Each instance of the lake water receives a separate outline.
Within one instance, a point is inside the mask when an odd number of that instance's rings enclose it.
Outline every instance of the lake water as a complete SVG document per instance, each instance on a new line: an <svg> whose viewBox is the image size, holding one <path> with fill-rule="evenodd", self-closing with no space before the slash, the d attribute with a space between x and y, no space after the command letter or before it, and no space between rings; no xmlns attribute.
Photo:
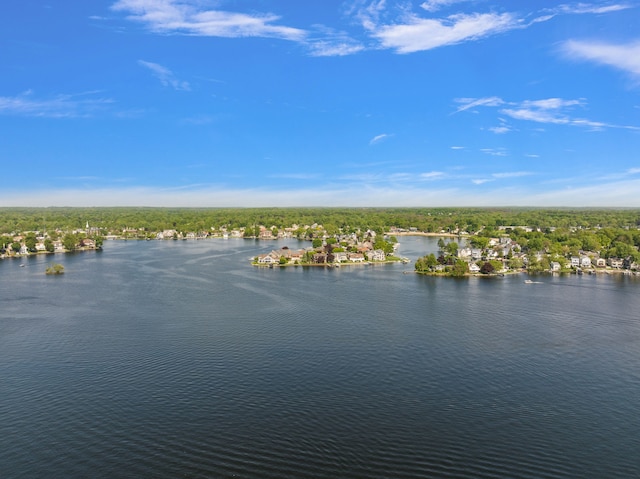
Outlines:
<svg viewBox="0 0 640 479"><path fill-rule="evenodd" d="M0 261L0 476L4 478L228 478L640 478L640 279L620 276L537 277L541 284L525 284L521 275L498 278L435 278L402 273L412 270L412 264L319 268L254 268L248 258L281 246L302 247L297 241L219 240L192 241L106 242L104 251ZM413 260L437 249L435 238L401 237L401 254ZM46 276L43 271L52 260L65 265L64 276Z"/></svg>

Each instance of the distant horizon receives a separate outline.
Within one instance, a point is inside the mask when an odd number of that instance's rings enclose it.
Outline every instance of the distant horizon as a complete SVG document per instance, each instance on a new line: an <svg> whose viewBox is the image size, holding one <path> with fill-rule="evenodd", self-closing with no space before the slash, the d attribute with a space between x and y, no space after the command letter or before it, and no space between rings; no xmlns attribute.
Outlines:
<svg viewBox="0 0 640 479"><path fill-rule="evenodd" d="M0 6L0 43L2 47L0 90L0 159L7 172L0 177L0 206L15 206L286 207L317 205L391 207L521 206L640 208L640 0L591 0L562 3L547 0L526 4L493 0L310 0L305 2L206 0L113 0L41 2L28 0Z"/></svg>

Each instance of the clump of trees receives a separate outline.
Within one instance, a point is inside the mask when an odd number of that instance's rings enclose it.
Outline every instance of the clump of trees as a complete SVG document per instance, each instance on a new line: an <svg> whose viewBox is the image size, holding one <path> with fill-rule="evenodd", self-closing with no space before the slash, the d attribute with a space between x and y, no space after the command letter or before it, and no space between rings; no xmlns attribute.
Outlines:
<svg viewBox="0 0 640 479"><path fill-rule="evenodd" d="M467 262L461 259L457 258L458 244L452 241L446 244L442 238L437 242L440 249L438 258L432 253L422 257L417 260L414 267L415 271L419 273L435 273L458 277L466 275L469 271L469 266Z"/></svg>
<svg viewBox="0 0 640 479"><path fill-rule="evenodd" d="M50 275L59 275L64 273L64 266L58 263L55 263L46 268L45 273L45 274Z"/></svg>

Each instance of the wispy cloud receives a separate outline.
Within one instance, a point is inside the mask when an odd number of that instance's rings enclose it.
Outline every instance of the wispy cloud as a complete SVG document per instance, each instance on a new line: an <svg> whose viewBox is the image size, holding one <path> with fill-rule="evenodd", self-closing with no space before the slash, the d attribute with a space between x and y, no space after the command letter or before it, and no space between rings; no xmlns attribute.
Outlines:
<svg viewBox="0 0 640 479"><path fill-rule="evenodd" d="M533 172L521 171L514 172L507 172L493 173L485 177L479 178L475 178L471 179L471 182L476 185L480 185L491 182L507 179L518 178L533 175Z"/></svg>
<svg viewBox="0 0 640 479"><path fill-rule="evenodd" d="M453 100L457 103L462 105L456 109L454 113L457 113L468 110L478 107L488 106L489 107L495 107L504 104L504 100L495 96L490 97L480 98L477 99L473 98L460 98Z"/></svg>
<svg viewBox="0 0 640 479"><path fill-rule="evenodd" d="M344 56L357 53L365 49L365 47L359 43L337 39L333 39L331 40L321 40L309 42L308 46L311 56L323 57L324 56Z"/></svg>
<svg viewBox="0 0 640 479"><path fill-rule="evenodd" d="M597 63L613 67L628 73L640 81L640 41L626 44L614 44L603 42L570 40L564 43L562 48L564 53L574 59L591 61Z"/></svg>
<svg viewBox="0 0 640 479"><path fill-rule="evenodd" d="M385 134L381 134L374 137L370 140L369 144L372 145L379 143L393 135L391 135L384 133Z"/></svg>
<svg viewBox="0 0 640 479"><path fill-rule="evenodd" d="M171 87L176 90L186 91L190 91L190 85L188 82L177 79L171 70L159 64L142 60L138 60L138 64L150 70L157 79L165 86Z"/></svg>
<svg viewBox="0 0 640 479"><path fill-rule="evenodd" d="M489 131L491 131L496 134L505 134L511 131L512 129L508 126L503 124L503 125L488 128Z"/></svg>
<svg viewBox="0 0 640 479"><path fill-rule="evenodd" d="M441 9L457 3L461 3L470 0L427 0L420 5L421 8L429 12L433 12L437 11Z"/></svg>
<svg viewBox="0 0 640 479"><path fill-rule="evenodd" d="M476 185L480 185L494 180L485 178L483 179L472 179L471 182Z"/></svg>
<svg viewBox="0 0 640 479"><path fill-rule="evenodd" d="M601 14L610 13L627 9L632 8L632 5L624 3L605 5L597 5L589 3L578 3L576 4L569 4L561 5L551 11L554 11L567 14Z"/></svg>
<svg viewBox="0 0 640 479"><path fill-rule="evenodd" d="M444 172L438 171L430 171L432 172L422 173L417 176L421 179L426 180L433 180L442 179L446 176Z"/></svg>
<svg viewBox="0 0 640 479"><path fill-rule="evenodd" d="M12 97L0 97L0 114L7 114L34 117L57 118L68 118L89 117L99 111L104 110L115 101L109 98L95 97L100 92L88 92L77 94L60 94L50 98L39 99L35 97L32 91L27 91L20 95Z"/></svg>
<svg viewBox="0 0 640 479"><path fill-rule="evenodd" d="M497 179L514 178L529 176L533 174L532 172L524 171L518 171L514 172L510 172L494 173L491 176Z"/></svg>
<svg viewBox="0 0 640 479"><path fill-rule="evenodd" d="M422 14L413 13L410 2L389 3L384 0L373 0L369 2L360 0L352 10L356 10L356 17L373 38L377 39L381 47L392 49L401 54L413 53L466 42L479 40L517 29L528 28L539 23L549 21L558 15L581 14L602 14L616 12L632 6L625 3L602 5L583 3L562 5L558 7L526 12L461 12L444 16L437 15L441 10L470 0L427 0L421 3Z"/></svg>
<svg viewBox="0 0 640 479"><path fill-rule="evenodd" d="M494 13L474 14L456 14L443 19L423 18L413 15L403 23L399 24L381 26L373 32L373 36L380 40L383 47L393 49L400 53L409 53L434 49L440 47L475 40L507 31L519 26L520 22L512 14L506 13L498 14Z"/></svg>
<svg viewBox="0 0 640 479"><path fill-rule="evenodd" d="M307 33L301 29L274 24L281 18L277 15L268 13L264 14L249 14L225 11L210 8L211 3L197 0L118 0L110 7L114 10L128 13L128 19L144 24L153 31L160 33L174 33L199 36L230 37L267 37L298 41L304 40Z"/></svg>
<svg viewBox="0 0 640 479"><path fill-rule="evenodd" d="M599 178L588 183L582 179L575 183L564 181L551 186L541 183L521 184L515 185L508 181L500 181L491 175L472 179L464 178L453 184L448 182L436 188L433 183L408 183L399 188L393 183L381 181L377 176L356 178L349 182L317 185L309 188L230 188L223 185L187 185L179 187L143 186L118 188L89 185L85 187L29 190L23 189L4 189L0 191L0 204L7 206L117 206L195 207L318 206L378 206L382 207L403 206L506 206L640 207L640 178L636 177L603 181ZM489 189L468 187L470 182L479 186L492 181L497 185ZM87 198L91 199L91 204L87 204Z"/></svg>
<svg viewBox="0 0 640 479"><path fill-rule="evenodd" d="M474 108L485 107L498 108L498 113L516 120L527 121L546 124L567 125L587 128L593 130L601 130L607 128L616 128L640 131L639 126L619 125L576 117L572 116L572 110L577 107L584 108L586 104L586 99L571 99L551 98L536 100L526 100L519 102L509 102L497 97L490 97L477 99L469 98L456 99L455 102L463 104L452 113L457 113ZM488 128L495 132L502 132L498 127Z"/></svg>
<svg viewBox="0 0 640 479"><path fill-rule="evenodd" d="M487 155L494 156L505 157L509 155L506 149L502 148L483 148L479 150Z"/></svg>

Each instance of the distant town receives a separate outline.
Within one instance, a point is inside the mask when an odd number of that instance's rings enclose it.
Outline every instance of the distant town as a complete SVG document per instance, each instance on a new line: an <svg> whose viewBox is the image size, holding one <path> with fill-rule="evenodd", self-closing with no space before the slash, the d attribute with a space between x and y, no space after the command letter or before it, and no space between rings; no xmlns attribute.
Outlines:
<svg viewBox="0 0 640 479"><path fill-rule="evenodd" d="M615 212L608 217L606 211L586 212L598 219L616 218L617 225L587 224L584 213L565 213L559 218L567 224L567 217L573 222L582 224L551 226L506 224L505 217L494 211L480 211L490 215L491 223L482 225L478 220L487 219L464 210L445 213L438 211L440 218L433 221L432 212L426 214L427 228L381 224L380 212L376 210L371 217L375 227L313 223L309 224L292 223L288 226L261 224L234 226L230 223L210 227L190 230L183 226L154 229L147 226L112 228L103 225L95 226L86 220L81 228L66 229L58 228L0 233L0 258L12 258L51 253L62 253L102 249L105 241L116 240L179 241L238 238L265 241L291 238L310 242L307 248L291 249L287 246L266 251L254 257L252 263L256 266L274 267L320 265L335 267L388 262L410 262L397 254L398 238L407 235L426 235L438 237L438 251L421 257L415 262L413 271L423 274L459 276L468 275L500 275L520 272L593 274L598 272L640 274L640 221L630 222L626 219L627 212ZM341 217L336 211L331 211L331 220ZM447 226L434 229L436 221ZM391 210L398 219L401 213ZM464 222L459 216L465 214Z"/></svg>

